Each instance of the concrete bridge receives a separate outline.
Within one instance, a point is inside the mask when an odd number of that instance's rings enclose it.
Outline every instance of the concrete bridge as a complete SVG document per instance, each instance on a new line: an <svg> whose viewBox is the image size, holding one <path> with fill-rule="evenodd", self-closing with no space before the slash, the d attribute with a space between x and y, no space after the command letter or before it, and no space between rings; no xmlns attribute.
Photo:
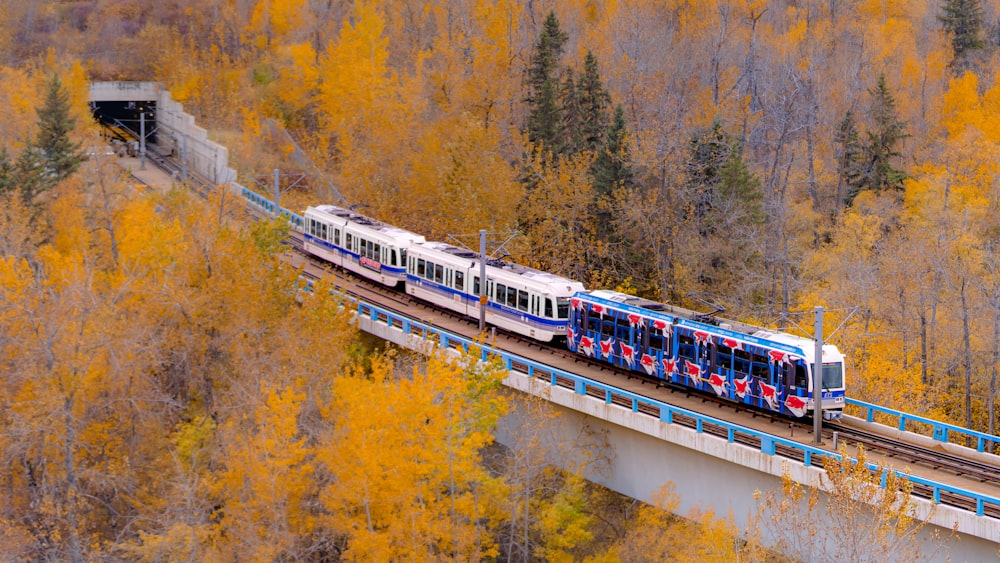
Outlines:
<svg viewBox="0 0 1000 563"><path fill-rule="evenodd" d="M783 472L808 486L818 483L822 470L812 465L814 457L830 455L830 451L664 403L509 353L487 348L481 353L498 353L510 372L504 383L517 392L543 397L563 414L558 418L562 435L577 435L584 429L604 435L611 450L609 471L590 476L593 480L627 496L644 501L669 480L681 494L681 514L695 507L711 508L719 515L732 514L736 525L745 529L749 516L757 511L753 492L779 489ZM302 218L236 183L236 173L228 165L228 150L207 138L207 131L195 125L194 120L158 83L104 82L91 84L91 106L119 119L134 120L147 112L153 123L151 131L178 141L185 165L211 182L230 185L254 207L270 214L281 213L300 225ZM933 499L916 498L917 516L930 522L921 537L930 553L938 548L935 531L946 537L955 529L958 539L950 541L941 557L956 561L995 561L1000 543L1000 521L984 514L984 506L1000 507L1000 499L928 479L913 478L932 489ZM426 353L436 344L445 348L469 351L477 346L440 323L432 327L365 303L357 303L357 319L360 329L400 346ZM986 436L896 412L900 426L895 432L916 441L926 440L936 447L948 447L948 433L964 432L973 436L981 453ZM935 503L942 491L966 496L970 510ZM499 429L498 440L510 442L516 434L518 413L513 413ZM908 420L916 420L933 428L933 438L912 435L904 429ZM889 410L871 405L868 412Z"/></svg>
<svg viewBox="0 0 1000 563"><path fill-rule="evenodd" d="M812 465L814 457L829 455L829 451L661 403L508 353L486 347L481 354L497 353L510 371L503 384L516 391L545 398L560 412L561 436L575 436L587 431L602 434L610 448L610 470L588 478L634 499L646 501L667 481L673 482L681 497L681 515L693 508L712 508L717 515L731 514L736 525L744 530L757 508L754 491L780 490L782 474L786 472L797 482L816 486L823 470ZM977 510L965 510L914 497L918 518L929 522L919 535L928 553L938 553L942 561L997 561L1000 547L1000 520L982 514L984 505L1000 506L1000 500L969 491ZM362 330L403 347L427 354L435 345L454 350L475 350L478 344L452 333L447 326L429 326L365 303L358 303L357 321ZM500 443L512 444L517 433L519 413L512 413L498 430ZM914 477L914 481L934 487L935 495L961 488ZM760 447L740 443L738 437L755 436ZM942 538L949 538L954 529L958 535L941 547ZM913 441L934 439L912 434ZM677 423L683 417L689 425ZM783 455L782 450L795 452Z"/></svg>

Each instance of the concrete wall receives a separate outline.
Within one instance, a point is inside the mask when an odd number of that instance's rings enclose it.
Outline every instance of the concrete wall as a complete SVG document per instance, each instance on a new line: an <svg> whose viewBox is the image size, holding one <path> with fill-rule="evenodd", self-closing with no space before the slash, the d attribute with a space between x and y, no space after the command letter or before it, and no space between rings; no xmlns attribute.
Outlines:
<svg viewBox="0 0 1000 563"><path fill-rule="evenodd" d="M236 171L228 166L228 148L208 139L208 131L196 125L194 116L185 112L182 104L172 99L170 92L155 82L92 82L90 88L90 101L151 101L156 103L156 122L159 149L169 151L171 147L175 150L174 159L185 167L187 172L196 174L213 184L229 184L236 180Z"/></svg>
<svg viewBox="0 0 1000 563"><path fill-rule="evenodd" d="M175 159L186 164L187 169L196 173L215 185L228 184L236 180L236 171L228 166L228 148L208 139L208 134L205 129L196 125L194 117L183 110L183 105L172 99L169 91L160 88L157 97L157 124L161 138L161 144L166 143L168 137L173 139L177 152Z"/></svg>
<svg viewBox="0 0 1000 563"><path fill-rule="evenodd" d="M89 101L93 102L108 101L156 101L158 93L162 88L158 82L91 82L90 87Z"/></svg>
<svg viewBox="0 0 1000 563"><path fill-rule="evenodd" d="M512 371L503 383L514 391L544 397L562 415L557 418L560 429L552 433L551 458L567 465L580 461L565 453L564 442L575 436L600 435L607 449L601 456L611 461L606 471L588 475L589 479L627 496L648 502L653 493L668 481L673 482L681 498L680 515L694 508L711 509L719 516L731 515L735 524L743 530L758 507L753 492L780 489L782 475L786 470L794 480L810 485L820 484L821 470L735 443L676 424L667 424L648 416L517 373ZM997 561L1000 526L994 519L914 498L918 518L929 521L919 537L926 555L933 561ZM360 329L398 345L426 354L432 348L428 341L364 317L356 317ZM524 424L518 421L521 414L515 412L502 422L497 432L497 440L508 446L514 445ZM944 547L942 538L950 538ZM951 538L952 529L959 531Z"/></svg>

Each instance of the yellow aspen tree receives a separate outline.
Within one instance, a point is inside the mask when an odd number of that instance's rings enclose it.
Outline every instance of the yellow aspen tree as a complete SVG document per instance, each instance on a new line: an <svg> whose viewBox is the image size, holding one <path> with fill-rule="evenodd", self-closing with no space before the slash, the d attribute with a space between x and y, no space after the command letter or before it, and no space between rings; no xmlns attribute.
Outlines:
<svg viewBox="0 0 1000 563"><path fill-rule="evenodd" d="M300 126L305 125L294 118L305 113L307 109L314 105L319 85L319 70L316 63L317 54L310 43L303 42L278 46L274 57L276 61L278 78L271 84L271 89L281 105L279 114L291 119L291 125Z"/></svg>
<svg viewBox="0 0 1000 563"><path fill-rule="evenodd" d="M230 416L218 433L218 463L225 467L209 486L217 505L213 547L220 559L236 561L271 561L276 559L301 557L314 528L315 516L305 502L315 488L311 449L297 424L305 394L292 388L274 389L262 383L261 399L251 416Z"/></svg>
<svg viewBox="0 0 1000 563"><path fill-rule="evenodd" d="M479 450L492 440L491 430L504 405L494 394L499 381L499 371L433 355L425 365L414 367L412 374L393 376L389 358L373 358L370 376L359 373L334 379L334 393L325 413L334 419L334 431L317 451L317 459L331 475L330 483L319 496L327 512L325 527L345 537L345 557L366 560L428 559L440 554L459 559L478 559L497 554L485 527L491 517L493 481L480 463Z"/></svg>
<svg viewBox="0 0 1000 563"><path fill-rule="evenodd" d="M21 318L2 328L8 339L7 365L16 370L3 375L10 393L2 435L16 438L4 448L10 463L24 466L23 479L7 480L13 498L20 498L38 524L33 531L35 546L66 559L79 560L98 550L114 537L113 520L106 519L107 512L130 513L126 495L143 496L134 480L148 461L146 446L154 448L157 441L130 417L134 411L128 407L129 376L144 333L126 325L124 317L115 312L107 292L120 293L123 288L106 284L101 274L81 256L66 257L44 246L38 254L38 275L27 273L29 282L19 301L7 301L2 304ZM147 443L133 441L141 436Z"/></svg>
<svg viewBox="0 0 1000 563"><path fill-rule="evenodd" d="M764 540L769 542L779 554L794 559L822 562L841 561L931 560L936 554L926 551L917 539L926 522L915 518L915 506L911 496L912 485L907 478L888 466L876 464L874 470L867 467L869 461L864 449L860 447L855 462L830 460L822 477L822 484L803 485L784 475L780 490L754 493L759 502L758 526Z"/></svg>
<svg viewBox="0 0 1000 563"><path fill-rule="evenodd" d="M529 151L525 166L527 174L538 180L537 186L529 190L520 207L520 217L525 233L525 242L517 241L519 252L515 257L522 263L564 275L587 283L601 268L602 256L609 250L597 239L594 218L592 180L589 175L591 156L585 153L562 159L551 165L544 164L536 151Z"/></svg>
<svg viewBox="0 0 1000 563"><path fill-rule="evenodd" d="M640 506L621 539L612 546L608 553L618 560L650 563L666 560L690 562L707 561L719 563L744 560L762 560L759 545L751 538L741 538L740 530L734 524L731 516L724 518L717 517L711 510L692 509L685 516L678 515L681 499L672 482L667 482L652 494L650 501Z"/></svg>
<svg viewBox="0 0 1000 563"><path fill-rule="evenodd" d="M37 116L34 110L39 99L42 91L31 77L26 70L7 67L0 67L0 101L6 109L5 116L0 122L0 146L6 148L12 160L23 147L25 142L30 138Z"/></svg>
<svg viewBox="0 0 1000 563"><path fill-rule="evenodd" d="M254 3L250 15L250 19L245 28L250 43L260 51L265 51L272 48L276 42L280 45L286 43L288 36L305 26L303 18L307 12L307 2L303 0L261 0Z"/></svg>
<svg viewBox="0 0 1000 563"><path fill-rule="evenodd" d="M404 185L407 197L399 202L392 215L409 228L438 240L446 240L448 235L475 233L481 228L496 232L511 228L517 220L517 202L523 197L523 188L513 177L513 171L498 148L499 142L495 130L486 129L479 121L466 114L453 118L443 118L432 124L421 135L418 150L409 157L409 174Z"/></svg>
<svg viewBox="0 0 1000 563"><path fill-rule="evenodd" d="M391 213L403 193L399 187L405 176L400 164L406 161L414 135L414 100L420 100L417 90L422 82L416 79L404 81L399 72L388 65L388 41L384 33L386 22L381 10L370 4L355 4L351 19L344 24L337 42L331 42L319 63L320 81L317 108L322 135L334 140L339 172L348 200L371 206L370 214L384 220L393 220Z"/></svg>
<svg viewBox="0 0 1000 563"><path fill-rule="evenodd" d="M31 222L31 211L25 204L22 197L14 190L0 195L0 256L16 258L29 258L33 257L42 238L42 233L38 225Z"/></svg>
<svg viewBox="0 0 1000 563"><path fill-rule="evenodd" d="M517 74L520 69L516 66L522 57L516 40L520 34L522 7L518 2L507 0L477 0L472 7L476 31L469 33L468 43L473 55L467 59L471 66L467 79L461 81L454 87L457 106L472 115L485 127L502 127L513 121L511 115L515 108L508 102L518 97Z"/></svg>
<svg viewBox="0 0 1000 563"><path fill-rule="evenodd" d="M534 554L544 561L567 563L578 560L593 537L589 527L593 518L587 511L583 479L576 474L567 475L562 487L552 500L541 508L539 516L533 527L541 535L541 541Z"/></svg>
<svg viewBox="0 0 1000 563"><path fill-rule="evenodd" d="M385 20L380 11L370 4L358 3L350 21L344 23L339 39L327 46L327 51L320 64L321 80L319 101L321 105L320 111L324 121L323 125L332 133L346 134L357 134L376 118L375 114L384 101L395 97L392 72L387 65L388 54L388 41L383 35Z"/></svg>

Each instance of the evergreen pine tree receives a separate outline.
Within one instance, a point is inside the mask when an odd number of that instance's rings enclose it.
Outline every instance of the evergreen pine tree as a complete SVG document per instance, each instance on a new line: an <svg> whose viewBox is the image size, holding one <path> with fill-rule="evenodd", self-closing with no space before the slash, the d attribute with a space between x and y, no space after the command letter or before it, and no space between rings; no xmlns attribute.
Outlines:
<svg viewBox="0 0 1000 563"><path fill-rule="evenodd" d="M621 186L631 187L633 183L633 173L631 167L631 157L627 143L627 130L622 105L617 105L611 123L603 137L603 146L599 148L591 169L594 180L595 195L599 197L610 194L614 188Z"/></svg>
<svg viewBox="0 0 1000 563"><path fill-rule="evenodd" d="M865 157L866 167L858 181L858 185L855 194L861 190L868 189L878 192L893 190L901 190L906 176L904 172L893 167L892 160L901 155L897 147L900 142L909 136L905 131L906 123L897 116L896 103L886 84L885 75L881 74L875 88L869 91L872 99L869 112L872 128L867 133L867 142L865 146Z"/></svg>
<svg viewBox="0 0 1000 563"><path fill-rule="evenodd" d="M14 165L10 159L10 155L6 147L0 146L0 195L4 194L14 188L14 182L13 184L15 170Z"/></svg>
<svg viewBox="0 0 1000 563"><path fill-rule="evenodd" d="M843 119L838 125L834 139L834 152L837 159L837 177L836 204L838 208L851 202L859 185L863 170L863 147L861 143L856 123L852 112L848 111Z"/></svg>
<svg viewBox="0 0 1000 563"><path fill-rule="evenodd" d="M983 12L980 0L946 0L943 7L943 14L938 16L943 25L945 31L950 35L955 59L961 59L967 52L971 50L984 48L985 44L980 35L982 27Z"/></svg>
<svg viewBox="0 0 1000 563"><path fill-rule="evenodd" d="M36 109L39 120L39 130L34 142L34 147L40 154L44 173L41 179L41 191L47 190L76 171L86 159L80 143L74 143L69 136L75 126L75 119L70 112L69 95L57 75L53 75L49 83L44 105Z"/></svg>
<svg viewBox="0 0 1000 563"><path fill-rule="evenodd" d="M692 138L687 166L686 185L676 204L684 208L685 235L697 241L687 243L692 256L688 259L694 278L703 289L712 293L721 292L734 295L744 291L736 289L746 282L746 271L761 267L760 256L753 248L753 241L758 239L760 231L766 220L760 181L752 172L744 160L740 141L725 130L721 121L716 120L711 127L701 131Z"/></svg>
<svg viewBox="0 0 1000 563"><path fill-rule="evenodd" d="M582 129L582 123L585 118L579 95L580 91L576 82L575 75L572 68L567 68L559 93L559 102L562 112L559 132L552 148L555 153L561 155L572 155L580 151L582 147L581 133Z"/></svg>
<svg viewBox="0 0 1000 563"><path fill-rule="evenodd" d="M22 199L26 205L32 205L37 196L51 188L55 183L47 169L42 151L35 146L33 142L29 142L19 155L13 166L11 181L12 185L20 191Z"/></svg>
<svg viewBox="0 0 1000 563"><path fill-rule="evenodd" d="M704 220L710 213L721 177L722 170L731 157L738 149L738 142L724 131L720 120L715 120L710 128L693 135L690 144L690 154L686 166L686 181L692 204L692 211L698 223ZM702 235L706 234L707 223L701 230Z"/></svg>
<svg viewBox="0 0 1000 563"><path fill-rule="evenodd" d="M584 63L584 73L579 83L577 97L581 112L580 129L577 135L581 140L581 149L596 152L601 148L608 125L608 109L611 103L610 95L603 86L598 69L596 57L588 51Z"/></svg>
<svg viewBox="0 0 1000 563"><path fill-rule="evenodd" d="M536 146L540 145L551 150L557 146L557 140L560 132L561 110L559 103L559 77L558 66L568 35L559 28L559 23L554 12L550 12L545 21L534 51L528 71L528 94L525 100L529 105L527 124L528 137Z"/></svg>

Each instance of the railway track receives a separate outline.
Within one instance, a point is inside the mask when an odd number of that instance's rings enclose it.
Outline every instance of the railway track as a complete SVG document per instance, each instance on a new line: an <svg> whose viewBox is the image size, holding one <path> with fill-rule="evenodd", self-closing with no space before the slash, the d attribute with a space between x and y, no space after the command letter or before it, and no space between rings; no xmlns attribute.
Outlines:
<svg viewBox="0 0 1000 563"><path fill-rule="evenodd" d="M924 467L982 483L1000 483L1000 467L974 459L936 450L839 424L824 423L823 438L829 444L835 440L841 444L864 447L866 451L906 465ZM812 436L812 419L802 422L775 416L764 411L759 411L686 388L643 377L627 370L572 353L555 345L541 343L499 329L495 332L505 339L518 342L538 352L532 359L544 363L552 357L557 357L586 367L588 373L598 372L612 376L603 378L605 383L614 383L614 378L628 378L650 384L650 392L643 396L665 402L666 395L663 391L678 392L690 397L696 397L713 406L702 413L718 417L717 411L721 408L734 413L747 412L783 429L792 426L801 430L801 436ZM467 336L472 336L479 330L476 321L450 311L437 309L397 291L390 290L376 283L351 277L351 285L365 287L364 297L371 299L376 295L379 299L376 304L398 313L411 316L414 308L431 311L468 325ZM331 266L303 253L303 257L318 267ZM760 448L759 438L746 441L746 445ZM708 431L726 437L728 431L722 428ZM694 427L694 421L679 420L675 418L676 423ZM560 381L556 383L572 390L572 381ZM645 408L651 416L660 416L657 409ZM631 401L620 400L621 406L631 408ZM347 292L356 297L363 297L357 289ZM538 377L549 380L551 374L541 373ZM301 241L291 245L301 252Z"/></svg>
<svg viewBox="0 0 1000 563"><path fill-rule="evenodd" d="M204 178L190 169L185 170L184 166L169 155L160 150L156 145L145 144L145 157L150 164L159 168L178 181L183 181L185 185L201 197L208 198L214 186ZM138 141L137 137L128 129L107 124L101 124L105 132L105 136L113 141L118 141L123 144L121 148L127 148L127 145ZM141 183L141 179L132 174L133 179Z"/></svg>
<svg viewBox="0 0 1000 563"><path fill-rule="evenodd" d="M1000 467L974 459L932 449L839 424L824 423L823 434L825 440L834 440L855 446L862 446L869 452L906 465L917 466L948 473L964 479L987 484L1000 483ZM543 364L555 357L586 366L588 375L613 386L616 377L633 379L652 384L648 393L632 393L669 404L669 393L683 393L689 397L698 397L716 411L701 413L722 419L716 412L720 409L727 409L733 413L748 412L782 429L793 427L801 428L803 437L812 434L812 424L777 417L764 411L758 411L686 388L649 379L635 373L572 353L563 348L534 341L506 331L495 330L498 339L506 339L538 351L533 359ZM372 301L377 305L406 316L414 317L413 310L425 310L454 319L468 326L467 337L478 334L478 322L453 312L435 308L404 293L387 288L375 282L346 273L338 279L345 281L336 288L351 296ZM682 415L674 415L671 422L730 440L730 432L728 428ZM289 248L320 271L333 271L335 267L304 253L301 236L293 232L288 241ZM975 501L942 490L939 494L939 502L975 511ZM170 173L179 172L179 165L154 151L150 161ZM751 434L734 433L731 440L756 449L761 447L760 438ZM573 382L558 375L536 371L536 377L550 381L554 378L556 384L573 390ZM804 452L778 444L775 452L788 458L804 461ZM933 491L928 487L914 483L913 495L933 500ZM611 395L611 402L626 408L632 408L631 398ZM644 404L637 410L646 415L660 417L659 408ZM986 505L985 514L1000 519L1000 507ZM603 400L607 399L603 391L588 388L588 394ZM816 456L809 461L813 466L823 467L824 458ZM202 184L202 189L195 189L200 196L207 197L209 192ZM318 277L317 274L306 273L306 277Z"/></svg>

